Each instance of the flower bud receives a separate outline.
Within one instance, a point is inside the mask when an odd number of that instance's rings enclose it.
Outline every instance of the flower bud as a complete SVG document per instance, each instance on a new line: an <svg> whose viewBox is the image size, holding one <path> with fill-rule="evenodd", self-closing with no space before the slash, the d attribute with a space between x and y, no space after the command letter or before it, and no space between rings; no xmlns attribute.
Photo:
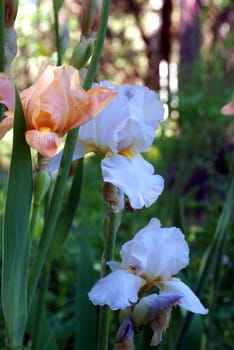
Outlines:
<svg viewBox="0 0 234 350"><path fill-rule="evenodd" d="M81 30L82 36L87 37L85 38L90 38L94 37L97 31L99 23L102 4L102 0L84 0L83 3L81 14Z"/></svg>
<svg viewBox="0 0 234 350"><path fill-rule="evenodd" d="M34 174L33 182L34 194L34 204L36 205L40 205L49 188L51 180L50 176L48 172L44 170L41 170Z"/></svg>
<svg viewBox="0 0 234 350"><path fill-rule="evenodd" d="M182 296L177 294L172 294L167 293L159 295L157 294L153 294L142 298L138 304L134 308L132 314L132 318L135 328L139 329L143 326L148 324L157 319L159 314L164 310L168 310L178 303Z"/></svg>
<svg viewBox="0 0 234 350"><path fill-rule="evenodd" d="M169 323L171 315L171 309L167 309L167 310L159 312L157 316L153 322L151 323L151 327L153 331L153 336L151 340L151 346L155 346L159 344L162 340L162 337L163 335L166 331L169 325Z"/></svg>
<svg viewBox="0 0 234 350"><path fill-rule="evenodd" d="M92 53L93 49L93 40L89 39L78 43L75 48L73 52L73 53L70 64L79 70L86 64L90 57Z"/></svg>
<svg viewBox="0 0 234 350"><path fill-rule="evenodd" d="M124 208L124 204L123 193L119 188L112 184L108 182L104 182L103 185L103 195L104 199L108 202L109 208L113 211L111 212L117 213L123 210Z"/></svg>
<svg viewBox="0 0 234 350"><path fill-rule="evenodd" d="M115 346L115 350L134 350L134 341L133 343L134 335L134 327L129 314L128 314L121 324L117 333L116 338Z"/></svg>

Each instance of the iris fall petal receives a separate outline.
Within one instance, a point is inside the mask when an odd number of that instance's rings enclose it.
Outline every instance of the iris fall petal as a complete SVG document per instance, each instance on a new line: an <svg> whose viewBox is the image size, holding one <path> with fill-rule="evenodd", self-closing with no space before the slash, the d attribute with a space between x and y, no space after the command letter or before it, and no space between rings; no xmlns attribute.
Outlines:
<svg viewBox="0 0 234 350"><path fill-rule="evenodd" d="M182 297L179 301L178 304L188 310L194 313L202 314L204 315L208 313L208 309L204 308L199 299L187 285L178 279L173 279L170 281L164 281L162 284L162 291L166 293L177 293L183 296Z"/></svg>
<svg viewBox="0 0 234 350"><path fill-rule="evenodd" d="M144 158L139 154L135 155L132 159L120 154L116 154L111 157L104 158L101 163L103 178L105 182L109 182L120 188L129 198L132 208L139 209L144 206L148 207L154 203L163 190L164 184L163 178L159 175L154 175L154 170L151 164L144 160Z"/></svg>
<svg viewBox="0 0 234 350"><path fill-rule="evenodd" d="M143 279L128 272L124 270L117 270L112 272L108 275L97 282L88 294L90 299L94 305L108 305L112 310L123 309L129 306L133 303L137 302L138 298L138 290L146 283Z"/></svg>
<svg viewBox="0 0 234 350"><path fill-rule="evenodd" d="M31 147L35 149L41 154L46 157L51 157L56 154L60 146L62 140L56 133L52 132L42 132L35 130L28 130L30 131L26 131L25 136L27 142Z"/></svg>

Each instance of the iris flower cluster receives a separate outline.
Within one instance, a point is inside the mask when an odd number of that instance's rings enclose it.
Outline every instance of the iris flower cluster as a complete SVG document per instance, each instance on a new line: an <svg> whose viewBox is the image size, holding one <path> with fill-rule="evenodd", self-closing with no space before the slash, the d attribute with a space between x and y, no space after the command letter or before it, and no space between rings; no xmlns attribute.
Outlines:
<svg viewBox="0 0 234 350"><path fill-rule="evenodd" d="M25 138L29 145L34 148L45 157L50 157L50 171L54 173L58 168L62 152L59 153L62 138L65 133L73 128L80 126L77 143L73 159L81 158L91 152L99 156L103 182L110 183L118 188L121 193L127 197L132 208L137 209L151 206L163 191L164 181L160 175L155 174L154 167L141 155L152 146L159 124L163 119L163 105L159 100L156 93L144 86L125 85L118 86L106 81L96 84L87 92L80 87L78 71L70 66L55 67L47 62L42 64L36 83L20 94L25 115L27 128ZM122 322L116 338L121 342L134 336L134 331L147 324L151 324L153 333L151 345L157 345L161 340L163 334L168 326L172 307L178 305L194 313L207 314L207 310L188 286L175 276L189 264L189 249L184 236L180 229L175 227L163 228L159 220L154 218L130 240L123 244L120 252L121 262L109 261L110 273L95 284L89 293L89 298L94 305L107 305L113 310L122 310ZM3 73L0 77L0 103L5 105L4 118L0 124L0 134L1 138L13 125L14 103L14 91L12 83Z"/></svg>

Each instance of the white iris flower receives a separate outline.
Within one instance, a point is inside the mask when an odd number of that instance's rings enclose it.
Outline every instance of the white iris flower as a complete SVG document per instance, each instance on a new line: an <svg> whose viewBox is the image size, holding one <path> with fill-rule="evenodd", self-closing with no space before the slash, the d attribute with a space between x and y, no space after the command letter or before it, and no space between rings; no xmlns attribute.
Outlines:
<svg viewBox="0 0 234 350"><path fill-rule="evenodd" d="M204 314L208 312L201 303L197 296L193 293L191 289L179 279L174 277L182 269L187 266L189 259L189 249L181 230L175 227L167 228L162 228L158 219L153 218L146 227L140 230L133 239L125 243L122 247L120 253L122 259L121 263L112 261L108 263L112 271L111 273L97 282L89 293L90 300L96 305L108 305L113 310L125 308L132 305L138 301L139 295L143 296L144 292L156 287L159 289L159 295L175 295L178 300L178 304L188 310L195 313Z"/></svg>
<svg viewBox="0 0 234 350"><path fill-rule="evenodd" d="M118 91L118 95L114 99L98 116L79 129L78 141L75 153L74 158L80 158L90 152L94 152L102 158L101 165L103 181L111 183L116 186L124 193L128 196L132 208L137 209L144 207L148 207L154 203L163 190L164 182L162 177L154 174L154 167L142 157L141 153L145 151L152 145L159 122L163 119L163 105L158 99L156 94L144 86L124 85L119 87L105 81L95 85L109 87Z"/></svg>

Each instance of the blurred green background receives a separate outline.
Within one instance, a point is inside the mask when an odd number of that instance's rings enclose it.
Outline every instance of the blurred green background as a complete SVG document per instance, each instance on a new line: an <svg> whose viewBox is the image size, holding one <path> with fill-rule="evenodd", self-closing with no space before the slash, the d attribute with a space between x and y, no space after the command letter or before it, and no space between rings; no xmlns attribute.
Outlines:
<svg viewBox="0 0 234 350"><path fill-rule="evenodd" d="M129 239L153 217L159 217L163 226L176 225L181 227L189 243L191 262L183 275L184 282L195 288L205 252L211 244L229 187L234 155L234 117L223 117L220 112L221 106L234 99L234 5L232 0L164 0L159 1L129 0L113 0L107 35L96 81L106 79L118 84L145 84L158 93L165 106L165 121L160 125L154 145L144 156L154 165L156 172L165 178L165 189L158 201L149 208L137 212L125 211L118 236L117 248ZM49 288L46 301L46 311L41 349L94 349L96 309L87 300L87 291L98 278L99 266L103 248L102 225L106 205L102 197L102 182L99 158L92 156L85 159L84 168L82 196L69 237L53 263L49 279ZM233 282L234 224L232 208L231 219L227 225L223 253L218 267L219 277L213 272L207 276L202 302L210 309L214 290L219 291L215 302L212 323L205 319L202 328L199 318L194 320L189 343L185 349L206 349L215 350L234 349L234 286ZM10 73L20 90L28 86L34 81L40 62L48 58L56 62L57 57L54 32L53 3L46 0L34 2L21 0L15 26L18 40L18 54L12 65ZM66 0L62 4L59 15L61 44L63 49L63 62L68 63L80 35L79 18L82 1ZM1 141L0 154L0 221L2 218L11 148L11 132ZM173 313L170 327L159 349L175 349L175 339L178 333L182 316L177 308ZM148 349L147 345L151 332L138 335L137 349ZM118 325L116 312L112 317L112 335L116 333ZM4 347L4 330L0 326L0 349ZM24 345L30 347L30 321ZM90 324L89 314L94 322ZM118 259L118 248L115 255Z"/></svg>

